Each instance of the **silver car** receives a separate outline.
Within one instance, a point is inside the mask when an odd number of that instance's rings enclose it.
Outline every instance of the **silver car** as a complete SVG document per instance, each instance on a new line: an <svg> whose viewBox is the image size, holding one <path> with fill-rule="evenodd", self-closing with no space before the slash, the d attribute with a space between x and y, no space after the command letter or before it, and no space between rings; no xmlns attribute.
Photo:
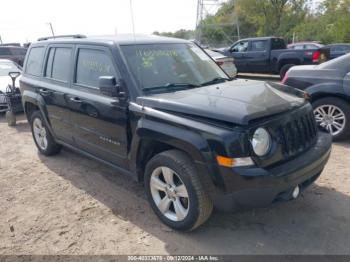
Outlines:
<svg viewBox="0 0 350 262"><path fill-rule="evenodd" d="M237 74L237 69L235 66L234 62L234 58L225 56L220 53L207 49L205 49L205 50L209 56L210 55L213 59L229 76L233 78L236 78Z"/></svg>

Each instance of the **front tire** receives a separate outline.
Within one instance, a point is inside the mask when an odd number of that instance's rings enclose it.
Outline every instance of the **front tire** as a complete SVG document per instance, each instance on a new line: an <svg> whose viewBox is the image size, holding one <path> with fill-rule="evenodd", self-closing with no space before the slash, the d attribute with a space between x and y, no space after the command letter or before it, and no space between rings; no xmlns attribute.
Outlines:
<svg viewBox="0 0 350 262"><path fill-rule="evenodd" d="M342 140L348 137L350 133L350 105L341 99L333 97L329 97L327 98L323 98L316 101L312 103L314 109L314 113L317 124L326 129L330 132L334 140Z"/></svg>
<svg viewBox="0 0 350 262"><path fill-rule="evenodd" d="M30 124L34 141L40 153L47 156L51 156L59 153L61 149L61 145L57 144L54 140L51 134L46 125L43 117L40 111L35 111L31 116Z"/></svg>
<svg viewBox="0 0 350 262"><path fill-rule="evenodd" d="M206 190L203 186L200 180L192 160L184 153L178 150L170 150L161 153L153 157L147 164L145 172L145 191L152 208L162 222L174 230L189 231L194 229L204 223L210 216L213 208L213 204Z"/></svg>

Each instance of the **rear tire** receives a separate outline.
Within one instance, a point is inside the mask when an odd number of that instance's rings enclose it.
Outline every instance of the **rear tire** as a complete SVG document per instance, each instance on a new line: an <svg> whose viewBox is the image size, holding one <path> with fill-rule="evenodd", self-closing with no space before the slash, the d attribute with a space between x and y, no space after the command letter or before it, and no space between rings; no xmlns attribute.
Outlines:
<svg viewBox="0 0 350 262"><path fill-rule="evenodd" d="M295 66L295 64L285 64L287 65L283 65L280 70L280 79L282 80L287 72L291 67Z"/></svg>
<svg viewBox="0 0 350 262"><path fill-rule="evenodd" d="M196 169L191 159L184 153L178 150L170 150L161 153L153 157L147 164L145 172L145 191L152 208L161 221L174 230L189 231L194 229L202 224L208 219L212 212L213 208L213 204L207 192L208 189L203 187ZM165 207L161 202L166 202Z"/></svg>
<svg viewBox="0 0 350 262"><path fill-rule="evenodd" d="M59 153L62 147L62 146L56 143L53 138L49 130L46 125L43 117L40 111L34 111L36 112L32 113L30 121L31 129L34 141L40 153L47 156L51 156Z"/></svg>
<svg viewBox="0 0 350 262"><path fill-rule="evenodd" d="M312 103L317 124L325 128L332 134L333 140L342 140L346 138L350 135L350 105L343 100L335 97L326 97L315 101Z"/></svg>
<svg viewBox="0 0 350 262"><path fill-rule="evenodd" d="M9 127L10 126L15 126L16 124L16 114L14 112L10 111L6 111L6 119Z"/></svg>

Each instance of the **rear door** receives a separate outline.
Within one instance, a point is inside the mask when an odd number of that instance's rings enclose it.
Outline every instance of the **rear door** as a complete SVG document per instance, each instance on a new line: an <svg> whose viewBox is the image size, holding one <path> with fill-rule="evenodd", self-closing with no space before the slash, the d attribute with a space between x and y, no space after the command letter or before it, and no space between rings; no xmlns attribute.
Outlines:
<svg viewBox="0 0 350 262"><path fill-rule="evenodd" d="M74 135L74 140L80 149L111 163L123 167L127 167L127 113L127 102L123 100L101 94L99 90L98 83L100 76L113 76L117 79L121 78L113 58L112 52L109 48L102 46L97 46L81 45L77 47L75 57L75 67L72 87L73 91L68 98L71 110L71 116L75 126Z"/></svg>
<svg viewBox="0 0 350 262"><path fill-rule="evenodd" d="M55 45L50 45L47 50L46 55L43 79L37 90L44 99L45 100L48 117L53 130L57 138L67 143L72 144L73 140L72 134L73 128L70 117L70 110L67 101L67 96L71 91L71 80L73 65L73 60L74 46L66 44Z"/></svg>
<svg viewBox="0 0 350 262"><path fill-rule="evenodd" d="M268 40L253 40L250 45L247 54L246 52L247 70L250 72L266 72L270 69L267 67L269 59L268 50Z"/></svg>

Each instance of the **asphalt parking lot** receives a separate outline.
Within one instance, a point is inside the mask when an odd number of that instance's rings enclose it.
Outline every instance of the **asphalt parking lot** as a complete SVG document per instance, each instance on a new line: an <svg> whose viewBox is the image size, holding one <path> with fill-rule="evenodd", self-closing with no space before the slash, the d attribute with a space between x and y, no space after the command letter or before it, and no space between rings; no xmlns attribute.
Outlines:
<svg viewBox="0 0 350 262"><path fill-rule="evenodd" d="M65 149L57 156L50 158L39 155L33 143L28 123L22 119L16 127L8 127L3 116L0 116L0 186L1 190L0 205L0 254L185 254L350 254L350 153L350 140L334 144L331 159L320 179L295 201L277 204L263 209L250 210L240 213L227 214L215 212L207 223L194 232L188 233L180 233L172 231L160 223L151 210L145 198L142 186L109 168Z"/></svg>

